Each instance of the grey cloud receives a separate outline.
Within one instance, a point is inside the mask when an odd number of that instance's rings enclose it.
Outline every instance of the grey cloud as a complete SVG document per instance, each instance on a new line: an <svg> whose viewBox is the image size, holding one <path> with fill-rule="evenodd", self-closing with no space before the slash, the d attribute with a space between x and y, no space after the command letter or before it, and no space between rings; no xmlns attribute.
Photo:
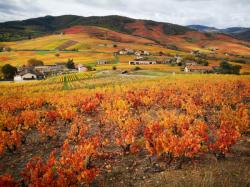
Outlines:
<svg viewBox="0 0 250 187"><path fill-rule="evenodd" d="M19 7L15 5L10 2L6 1L8 2L0 2L0 13L4 13L8 14L15 13L13 12L17 11L21 9Z"/></svg>

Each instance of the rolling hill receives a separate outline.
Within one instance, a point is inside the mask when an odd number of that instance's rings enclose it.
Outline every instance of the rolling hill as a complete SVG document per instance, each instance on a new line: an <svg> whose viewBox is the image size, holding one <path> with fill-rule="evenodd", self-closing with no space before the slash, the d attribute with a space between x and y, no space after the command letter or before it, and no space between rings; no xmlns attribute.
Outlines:
<svg viewBox="0 0 250 187"><path fill-rule="evenodd" d="M56 62L65 62L68 58L72 58L78 63L91 64L95 64L97 60L109 60L115 63L120 62L125 65L129 60L133 60L135 56L120 56L118 60L112 53L124 48L131 48L137 50L146 50L153 54L151 58L158 59L162 59L176 55L187 56L194 50L198 50L210 56L210 65L218 65L221 59L228 59L234 62L234 60L248 62L250 62L250 43L246 41L236 39L227 34L219 33L207 33L196 31L190 28L168 23L164 23L145 20L139 20L118 16L92 17L68 16L61 16L57 17L47 16L45 17L13 22L0 23L0 31L3 42L0 41L0 46L12 48L12 52L0 52L0 65L8 63L18 66L25 64L29 58L36 58L42 60L47 64L52 64ZM244 69L248 69L249 64L244 64ZM159 56L160 51L167 56Z"/></svg>
<svg viewBox="0 0 250 187"><path fill-rule="evenodd" d="M126 26L128 23L132 24L138 21L137 20L125 17L119 16L107 16L99 17L95 16L89 17L84 17L72 15L65 15L63 16L54 17L52 16L48 16L37 18L20 21L15 21L0 23L0 41L12 41L32 38L33 37L54 33L67 28L78 25L87 26L95 26L107 28L116 31L128 34L132 34L134 30ZM161 24L163 28L164 33L168 35L182 34L193 29L190 28L168 23L162 23L146 20L145 21L145 26L155 26Z"/></svg>
<svg viewBox="0 0 250 187"><path fill-rule="evenodd" d="M243 40L250 41L250 28L238 27L232 27L224 29L219 29L214 27L210 27L202 25L189 25L188 27L192 29L196 30L200 32L215 33L222 33L230 35L233 37Z"/></svg>
<svg viewBox="0 0 250 187"><path fill-rule="evenodd" d="M85 17L70 15L65 15L56 17L48 16L20 21L16 21L0 23L0 41L9 41L28 40L21 46L17 46L17 49L35 49L39 50L50 49L63 49L72 46L76 47L78 50L82 48L81 42L79 42L74 39L68 39L71 41L65 41L61 39L55 41L49 40L51 43L38 48L39 44L33 44L27 46L35 46L31 48L27 48L26 42L28 44L30 39L45 36L49 37L56 34L65 33L66 35L73 34L84 34L91 38L96 38L100 40L108 40L113 42L130 43L158 44L167 48L174 50L181 50L185 51L198 50L206 50L208 48L215 48L218 46L220 51L223 53L230 52L237 53L244 55L249 52L249 43L241 41L224 34L218 33L206 33L195 31L194 28L191 28L169 23L155 22L156 21L134 19L120 16L109 16L99 17L95 16L89 17ZM16 48L15 43L13 48Z"/></svg>

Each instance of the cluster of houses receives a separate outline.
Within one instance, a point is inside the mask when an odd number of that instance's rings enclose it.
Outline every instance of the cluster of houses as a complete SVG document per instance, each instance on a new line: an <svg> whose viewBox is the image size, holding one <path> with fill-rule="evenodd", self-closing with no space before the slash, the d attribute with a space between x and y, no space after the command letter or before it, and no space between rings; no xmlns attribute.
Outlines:
<svg viewBox="0 0 250 187"><path fill-rule="evenodd" d="M27 66L20 67L17 69L17 73L14 77L14 81L36 80L40 80L44 79L48 76L58 75L61 74L73 72L84 72L88 70L87 67L81 64L75 65L75 69L68 69L66 65L66 63L56 63L53 65L45 65L39 66L25 67Z"/></svg>
<svg viewBox="0 0 250 187"><path fill-rule="evenodd" d="M136 59L132 61L129 61L129 64L132 65L138 65L142 64L146 65L155 64L165 64L180 65L184 62L183 58L179 56L176 56L165 60L159 61L161 60L148 60L140 59ZM196 65L196 62L187 61L187 62L185 60L185 63L189 63L187 64L189 65Z"/></svg>
<svg viewBox="0 0 250 187"><path fill-rule="evenodd" d="M144 56L149 56L150 54L150 52L143 50L136 50L128 48L123 48L125 49L122 49L117 52L116 51L114 55L116 56L117 55L129 55Z"/></svg>
<svg viewBox="0 0 250 187"><path fill-rule="evenodd" d="M198 50L194 50L190 52L190 54L195 56L196 57L205 58L206 56L206 54L201 52Z"/></svg>
<svg viewBox="0 0 250 187"><path fill-rule="evenodd" d="M189 73L193 72L194 73L214 73L215 71L218 67L216 66L204 66L198 65L194 62L188 62L188 60L185 64L185 66L183 70L185 71L183 72ZM144 65L159 64L163 64L162 62L158 61L129 61L129 65ZM164 63L166 63L165 61Z"/></svg>

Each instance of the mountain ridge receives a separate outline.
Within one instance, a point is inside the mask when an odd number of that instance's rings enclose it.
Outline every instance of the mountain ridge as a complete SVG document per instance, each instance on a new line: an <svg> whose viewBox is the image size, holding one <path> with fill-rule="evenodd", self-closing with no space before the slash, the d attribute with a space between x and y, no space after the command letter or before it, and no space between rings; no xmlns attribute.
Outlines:
<svg viewBox="0 0 250 187"><path fill-rule="evenodd" d="M174 35L183 34L186 32L194 30L187 27L175 24L170 23L158 22L150 20L146 20L136 19L115 15L105 16L93 16L87 17L72 15L65 15L61 16L47 16L43 17L35 18L19 21L12 21L8 22L0 23L0 41L13 41L32 38L33 37L49 34L74 26L78 25L89 26L97 26L107 28L116 31L128 34L130 34L134 31L124 26L129 23L134 23L137 21L143 21L145 24L145 26L156 25L163 25L163 30L166 35Z"/></svg>
<svg viewBox="0 0 250 187"><path fill-rule="evenodd" d="M244 40L250 41L250 28L240 27L232 27L221 29L219 29L215 27L211 27L203 25L188 25L188 27L196 30L200 32L217 33L228 34L239 39Z"/></svg>

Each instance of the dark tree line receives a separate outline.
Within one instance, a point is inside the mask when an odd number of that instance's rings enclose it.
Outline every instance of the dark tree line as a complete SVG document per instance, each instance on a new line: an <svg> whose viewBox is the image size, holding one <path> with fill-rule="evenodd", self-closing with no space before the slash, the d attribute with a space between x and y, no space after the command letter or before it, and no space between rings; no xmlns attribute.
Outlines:
<svg viewBox="0 0 250 187"><path fill-rule="evenodd" d="M233 65L227 62L228 61L223 61L220 63L219 72L219 73L224 74L240 74L240 72L241 66L239 65Z"/></svg>

